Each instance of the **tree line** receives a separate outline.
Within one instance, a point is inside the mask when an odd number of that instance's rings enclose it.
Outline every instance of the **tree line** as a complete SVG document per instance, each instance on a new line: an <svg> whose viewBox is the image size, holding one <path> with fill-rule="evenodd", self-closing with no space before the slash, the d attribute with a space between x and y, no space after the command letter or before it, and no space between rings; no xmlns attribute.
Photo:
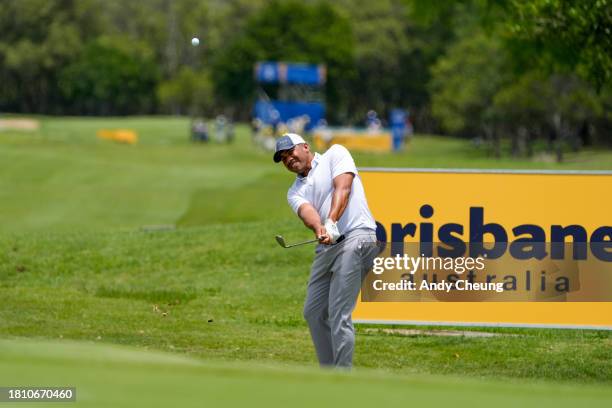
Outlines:
<svg viewBox="0 0 612 408"><path fill-rule="evenodd" d="M209 115L222 112L238 120L247 120L258 89L253 78L253 64L262 60L325 63L329 71L325 93L330 123L361 124L367 111L374 108L383 118L394 107L408 108L417 131L473 137L499 156L507 143L514 155L530 155L541 146L556 153L559 160L565 151L586 145L612 143L612 0L443 0L432 2L421 0L319 0L315 1L277 0L144 0L136 2L113 0L0 0L0 111L34 113L84 115L166 114ZM189 41L194 35L202 40L196 48Z"/></svg>

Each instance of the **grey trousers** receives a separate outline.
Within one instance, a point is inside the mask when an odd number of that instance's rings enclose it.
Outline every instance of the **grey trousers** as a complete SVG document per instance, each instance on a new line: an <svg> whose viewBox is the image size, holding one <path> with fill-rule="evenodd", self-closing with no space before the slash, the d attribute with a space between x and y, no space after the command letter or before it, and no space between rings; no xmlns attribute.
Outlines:
<svg viewBox="0 0 612 408"><path fill-rule="evenodd" d="M355 338L351 315L356 303L362 281L372 265L374 259L378 254L375 231L367 229L358 229L350 232L342 242L325 248L316 254L312 266L304 309L304 317L308 324L320 366L352 367Z"/></svg>

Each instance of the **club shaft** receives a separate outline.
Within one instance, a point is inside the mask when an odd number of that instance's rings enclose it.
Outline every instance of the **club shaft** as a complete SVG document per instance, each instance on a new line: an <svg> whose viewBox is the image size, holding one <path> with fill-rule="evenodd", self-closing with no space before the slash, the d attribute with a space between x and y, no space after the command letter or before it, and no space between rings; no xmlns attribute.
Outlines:
<svg viewBox="0 0 612 408"><path fill-rule="evenodd" d="M286 245L285 248L288 248L303 245L312 243L320 241L317 239L313 239L311 240L310 240L302 242L289 245Z"/></svg>
<svg viewBox="0 0 612 408"><path fill-rule="evenodd" d="M312 243L317 242L321 241L319 240L321 239L314 239L302 242L289 245L286 245L283 247L288 248L303 245ZM336 242L337 243L338 243L342 242L345 238L345 236L343 235L341 235Z"/></svg>

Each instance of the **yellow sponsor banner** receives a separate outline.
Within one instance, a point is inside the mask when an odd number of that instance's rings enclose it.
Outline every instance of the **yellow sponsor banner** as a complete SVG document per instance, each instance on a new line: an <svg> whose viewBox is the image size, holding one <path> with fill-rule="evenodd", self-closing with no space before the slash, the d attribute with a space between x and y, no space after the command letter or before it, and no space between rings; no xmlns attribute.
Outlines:
<svg viewBox="0 0 612 408"><path fill-rule="evenodd" d="M612 223L612 171L590 172L503 171L405 169L361 169L360 174L364 184L370 208L387 242L397 241L399 236L404 243L419 243L429 234L437 242L443 225L454 224L452 236L469 243L471 235L470 228L474 226L474 217L479 216L480 225L493 223L501 226L507 235L508 243L525 236L519 233L524 225L543 231L547 243L565 227L584 232L588 242L602 240L606 249L599 249L601 257L607 257ZM456 302L443 300L422 302L404 301L366 302L360 297L352 318L357 322L474 325L612 328L612 301L573 301L571 292L560 301L534 301L506 302L502 301ZM589 259L581 261L582 289L602 281L606 292L600 299L610 299L611 263L596 258L589 249ZM494 235L486 232L482 237L484 242L494 241ZM571 243L572 237L568 236L565 241Z"/></svg>

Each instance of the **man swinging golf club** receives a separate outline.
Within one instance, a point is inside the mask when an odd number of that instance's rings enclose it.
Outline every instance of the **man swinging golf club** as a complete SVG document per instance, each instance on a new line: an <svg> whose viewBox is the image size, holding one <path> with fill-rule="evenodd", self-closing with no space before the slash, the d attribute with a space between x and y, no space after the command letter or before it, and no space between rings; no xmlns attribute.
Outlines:
<svg viewBox="0 0 612 408"><path fill-rule="evenodd" d="M281 161L288 170L297 174L296 179L288 191L287 198L290 206L308 228L312 230L319 242L311 270L304 310L304 317L308 324L319 362L321 366L351 367L354 348L354 329L351 317L362 282L378 252L376 241L376 225L368 207L363 187L353 160L348 150L340 145L333 145L324 154L314 153L300 135L288 133L277 140L273 158L276 163Z"/></svg>

